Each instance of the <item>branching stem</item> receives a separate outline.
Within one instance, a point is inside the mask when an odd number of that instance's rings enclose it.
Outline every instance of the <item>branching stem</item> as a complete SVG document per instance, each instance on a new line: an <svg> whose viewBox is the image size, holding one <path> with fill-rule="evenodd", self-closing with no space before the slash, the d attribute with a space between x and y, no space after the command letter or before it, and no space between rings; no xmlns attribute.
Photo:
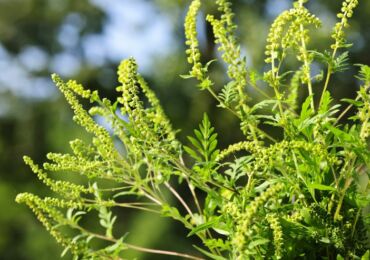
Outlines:
<svg viewBox="0 0 370 260"><path fill-rule="evenodd" d="M164 255L169 255L179 257L181 257L185 259L204 260L203 258L198 257L182 253L172 251L164 250L153 249L144 247L138 246L124 242L122 242L123 245L128 248L142 252ZM100 234L91 232L77 225L76 225L72 227L78 229L84 233L97 238L103 240L115 243L119 242L118 241L117 239L108 237Z"/></svg>
<svg viewBox="0 0 370 260"><path fill-rule="evenodd" d="M191 210L187 204L183 199L171 185L167 182L164 183L165 185L171 192L180 202L184 207L188 213L193 219L194 217L194 216Z"/></svg>

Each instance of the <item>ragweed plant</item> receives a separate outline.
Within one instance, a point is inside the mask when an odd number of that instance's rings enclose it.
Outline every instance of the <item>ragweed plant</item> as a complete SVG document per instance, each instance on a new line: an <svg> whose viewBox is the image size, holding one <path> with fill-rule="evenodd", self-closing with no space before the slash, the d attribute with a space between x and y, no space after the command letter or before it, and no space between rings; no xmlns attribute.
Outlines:
<svg viewBox="0 0 370 260"><path fill-rule="evenodd" d="M370 220L369 215L370 192L369 179L370 155L368 140L370 133L370 66L360 64L357 79L361 82L356 98L343 100L348 106L335 104L328 90L333 74L343 72L349 65L345 32L358 1L344 0L332 36L333 42L327 50L310 50L310 31L320 26L321 21L306 8L304 0L294 2L293 7L276 18L267 37L266 60L269 68L259 82L246 64L236 37L231 4L228 0L216 0L220 15L207 15L206 19L211 25L229 80L220 90L208 72L212 62L202 63L196 28L201 1L193 0L185 20L186 52L191 68L189 74L182 77L198 79L200 90L208 90L221 106L240 119L240 128L246 137L222 150L218 145L220 138L206 113L202 121L185 145L176 139L176 133L155 95L138 72L138 66L133 58L124 60L118 68L119 96L115 102L100 97L97 91L90 91L74 81L65 82L57 75L51 76L75 113L74 120L91 134L91 143L77 139L70 143L72 152L68 154L49 153L43 166L36 165L29 156L23 159L43 183L56 193L55 197L42 198L34 194L24 193L18 195L15 201L27 204L50 233L63 247L78 259L123 259L127 249L191 259L365 259L369 259ZM142 247L127 243L126 236L115 223L119 216L113 213L113 208L129 208L161 215L178 221L189 230L188 236L197 236L199 256ZM85 177L86 182L77 184L66 180L55 180L49 176L49 172L77 173ZM311 68L314 61L327 68L322 78L322 87L314 89ZM273 137L261 128L261 124L268 124L283 133L280 138ZM249 88L253 88L266 99L258 103L253 103L247 93ZM94 120L95 115L103 116L111 125L112 135ZM307 88L309 95L301 106L297 103L297 90ZM103 228L97 231L89 229L85 220L95 218ZM298 66L292 71L284 70L288 58L296 58ZM358 112L344 125L340 121L353 106ZM79 99L86 99L95 105L88 111L83 108ZM174 182L187 187L189 198L182 194ZM273 97L265 92L261 86L270 86ZM179 202L176 207L173 198Z"/></svg>

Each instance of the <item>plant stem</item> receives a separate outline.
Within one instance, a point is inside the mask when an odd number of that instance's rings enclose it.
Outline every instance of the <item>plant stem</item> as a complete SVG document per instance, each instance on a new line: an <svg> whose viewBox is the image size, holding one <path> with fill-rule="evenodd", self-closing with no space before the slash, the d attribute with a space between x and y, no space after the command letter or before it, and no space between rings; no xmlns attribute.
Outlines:
<svg viewBox="0 0 370 260"><path fill-rule="evenodd" d="M185 175L185 178L188 185L190 191L192 195L196 206L199 214L201 214L202 211L196 194L194 188L194 187L191 183L188 177L188 176ZM181 155L180 156L179 155L180 165L181 163L184 168L185 166L185 164L183 159Z"/></svg>
<svg viewBox="0 0 370 260"><path fill-rule="evenodd" d="M332 68L331 64L328 64L328 68L325 82L322 93L320 99L319 106L320 108L323 98L324 94L328 86L332 72ZM334 59L339 46L337 40L336 40L332 55L332 59ZM341 24L339 30L343 30L344 25L344 21L342 19ZM346 17L347 15L347 10L343 15L343 17Z"/></svg>
<svg viewBox="0 0 370 260"><path fill-rule="evenodd" d="M148 208L132 205L131 205L127 203L116 203L115 206L127 208L131 208L145 211L153 213L160 214L160 211Z"/></svg>
<svg viewBox="0 0 370 260"><path fill-rule="evenodd" d="M340 211L342 206L343 200L346 194L346 192L350 185L352 181L352 180L351 176L349 179L346 179L345 186L343 190L342 189L342 194L339 200L334 216L334 221L338 220L340 213Z"/></svg>
<svg viewBox="0 0 370 260"><path fill-rule="evenodd" d="M218 101L221 106L225 108L237 117L239 118L239 115L232 109L223 102L216 94L212 89L210 86L208 89L207 87L207 89L212 96L217 100L215 101Z"/></svg>
<svg viewBox="0 0 370 260"><path fill-rule="evenodd" d="M159 205L162 205L162 202L156 199L152 196L150 195L141 188L142 189L139 189L144 195L146 197L154 202Z"/></svg>
<svg viewBox="0 0 370 260"><path fill-rule="evenodd" d="M189 207L183 199L176 191L168 182L163 183L165 184L165 185L171 192L180 202L184 207L188 213L193 219L194 217L194 216L192 212Z"/></svg>
<svg viewBox="0 0 370 260"><path fill-rule="evenodd" d="M130 244L125 243L126 246L131 249L139 251L144 252L155 254L168 255L185 258L185 259L204 260L203 258L198 257L182 253L171 251L165 250L161 250L153 249L137 246Z"/></svg>
<svg viewBox="0 0 370 260"><path fill-rule="evenodd" d="M129 208L141 210L146 211L153 213L159 214L160 212L160 211L153 209L151 209L144 206L151 206L156 205L158 204L141 202L122 203L116 203L115 201L113 205L112 203L112 207L116 207ZM105 203L102 201L97 201L85 198L84 200L86 203L90 203L87 205L94 204L98 204ZM111 203L107 201L106 201L104 202Z"/></svg>
<svg viewBox="0 0 370 260"><path fill-rule="evenodd" d="M324 86L323 89L320 99L319 104L319 108L320 108L323 98L325 92L326 92L330 79L332 72L332 68L330 64L328 66L327 73Z"/></svg>
<svg viewBox="0 0 370 260"><path fill-rule="evenodd" d="M353 107L353 104L349 104L351 105L348 105L346 109L338 116L334 124L335 126L343 116ZM360 98L360 96L358 95L355 100L356 101L358 101Z"/></svg>
<svg viewBox="0 0 370 260"><path fill-rule="evenodd" d="M302 24L300 26L301 35L302 53L304 61L304 65L305 69L303 70L306 74L308 90L309 91L309 95L313 97L313 92L311 79L310 70L310 65L308 61L308 59L306 45L304 37L304 28ZM313 112L315 113L314 100L312 97L310 105Z"/></svg>
<svg viewBox="0 0 370 260"><path fill-rule="evenodd" d="M356 226L359 218L360 217L362 208L359 208L357 214L356 213L355 223L354 221L351 233L351 237L353 238L355 231Z"/></svg>
<svg viewBox="0 0 370 260"><path fill-rule="evenodd" d="M284 118L283 107L282 109L281 99L281 95L278 90L278 85L276 84L276 80L277 82L279 75L278 77L279 70L281 63L279 63L278 68L275 68L275 59L271 52L271 63L272 81L272 86L274 90L275 96L278 102L278 105L281 116Z"/></svg>
<svg viewBox="0 0 370 260"><path fill-rule="evenodd" d="M238 118L241 120L241 118L239 114L237 113L231 108L224 103L216 94L211 88L207 88L207 89L212 96L218 101L220 105L229 111L233 114ZM262 135L268 139L273 142L277 142L276 139L275 139L265 132L257 127L255 129ZM255 134L254 135L254 139L256 140L257 138ZM255 133L255 130L252 131Z"/></svg>
<svg viewBox="0 0 370 260"><path fill-rule="evenodd" d="M179 257L181 257L185 259L204 260L203 258L198 257L182 253L172 251L164 250L160 250L143 247L138 246L123 242L123 245L128 248L142 252L150 253L154 254L169 255ZM91 232L77 225L72 226L87 234L103 240L115 243L119 242L118 241L117 239L108 237L103 235Z"/></svg>

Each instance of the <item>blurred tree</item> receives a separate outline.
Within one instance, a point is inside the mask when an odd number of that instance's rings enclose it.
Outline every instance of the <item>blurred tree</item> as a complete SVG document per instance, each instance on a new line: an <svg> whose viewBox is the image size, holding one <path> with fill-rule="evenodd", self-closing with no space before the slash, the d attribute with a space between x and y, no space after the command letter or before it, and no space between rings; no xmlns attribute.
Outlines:
<svg viewBox="0 0 370 260"><path fill-rule="evenodd" d="M46 191L35 180L35 176L31 175L22 162L22 154L29 154L40 160L47 150L63 150L69 139L77 134L77 128L71 122L71 114L64 103L56 99L55 93L49 80L49 76L52 70L51 64L63 53L71 53L83 59L81 51L82 47L80 39L87 34L100 32L103 24L104 14L101 10L87 1L26 0L0 1L0 66L2 73L0 80L0 207L2 212L0 216L0 259L52 259L60 255L60 249L26 209L15 205L14 199L17 192L26 189ZM68 41L77 41L74 46L69 47L70 42L62 41L60 35L64 33ZM74 76L88 74L89 71L78 70L73 72Z"/></svg>

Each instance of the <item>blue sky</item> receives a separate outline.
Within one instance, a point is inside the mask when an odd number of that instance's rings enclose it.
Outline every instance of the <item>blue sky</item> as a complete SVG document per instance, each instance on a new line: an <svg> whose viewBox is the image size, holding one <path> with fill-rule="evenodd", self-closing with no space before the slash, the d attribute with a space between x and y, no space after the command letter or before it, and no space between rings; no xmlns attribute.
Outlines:
<svg viewBox="0 0 370 260"><path fill-rule="evenodd" d="M55 96L56 90L49 78L31 76L33 72L48 68L66 78L73 77L74 72L83 66L81 56L85 57L87 63L98 66L104 66L105 61L117 62L130 56L136 57L142 71L150 71L152 57L168 55L175 44L172 25L170 18L159 11L151 1L139 0L91 0L92 3L102 9L107 14L107 19L104 25L102 34L89 34L79 40L79 32L85 24L83 19L79 14L73 13L67 16L60 28L58 39L64 50L50 58L43 50L36 46L25 46L20 55L16 56L9 55L0 43L0 85L0 94L8 92L24 98L39 99L49 98ZM80 40L82 44L83 54L75 52Z"/></svg>

